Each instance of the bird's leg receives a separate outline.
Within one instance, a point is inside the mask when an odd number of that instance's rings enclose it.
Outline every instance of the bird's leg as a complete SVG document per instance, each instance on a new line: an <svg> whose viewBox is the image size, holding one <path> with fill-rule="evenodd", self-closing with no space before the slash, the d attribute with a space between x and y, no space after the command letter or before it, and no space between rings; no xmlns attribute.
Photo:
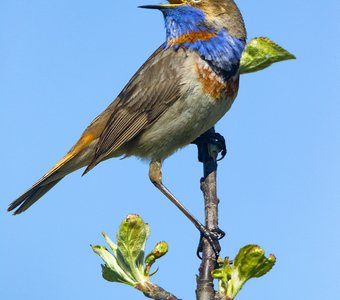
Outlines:
<svg viewBox="0 0 340 300"><path fill-rule="evenodd" d="M161 161L151 161L149 168L149 177L152 183L184 214L194 225L201 233L201 237L205 237L209 242L213 248L217 258L220 250L219 244L217 241L225 235L220 233L222 232L216 231L210 231L199 221L188 211L186 207L184 207L182 203L167 189L162 182Z"/></svg>

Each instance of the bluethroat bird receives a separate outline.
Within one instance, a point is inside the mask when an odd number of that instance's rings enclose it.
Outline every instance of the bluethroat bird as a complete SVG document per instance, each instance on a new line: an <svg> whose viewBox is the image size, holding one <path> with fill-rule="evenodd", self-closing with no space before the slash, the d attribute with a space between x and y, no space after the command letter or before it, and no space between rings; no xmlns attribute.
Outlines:
<svg viewBox="0 0 340 300"><path fill-rule="evenodd" d="M193 216L186 209L162 183L161 166L163 160L179 149L189 144L213 126L230 108L238 92L240 59L245 46L246 36L245 26L240 12L233 0L169 0L167 4L140 6L143 8L160 10L164 17L166 32L166 40L140 68L117 97L87 128L69 152L26 192L9 205L8 211L15 210L13 214L19 214L26 210L68 174L86 166L85 174L102 161L113 157L134 156L150 161L149 176L153 184L183 212L205 236L209 236L207 229Z"/></svg>

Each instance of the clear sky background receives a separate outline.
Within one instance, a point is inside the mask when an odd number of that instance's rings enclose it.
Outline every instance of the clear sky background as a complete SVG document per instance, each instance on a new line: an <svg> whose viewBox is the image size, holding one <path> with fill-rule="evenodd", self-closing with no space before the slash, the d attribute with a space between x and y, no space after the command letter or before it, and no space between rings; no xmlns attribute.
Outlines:
<svg viewBox="0 0 340 300"><path fill-rule="evenodd" d="M152 280L183 299L194 299L195 277L200 262L195 255L199 233L150 183L147 176L148 165L134 158L123 160L111 160L101 164L82 179L80 170L67 177L26 213L14 218L5 211L9 203L32 184L70 148L90 121L113 100L137 69L165 39L161 12L138 9L138 5L159 3L154 0L107 1L51 0L1 0L0 5L0 95L1 129L0 274L0 299L127 299L131 300L144 299L143 295L129 287L106 282L101 278L100 259L91 251L90 244L103 244L102 231L113 237L122 219L129 213L139 213L151 227L151 237L146 247L149 251L160 239L169 242L170 251L157 265L161 268ZM339 269L340 265L340 175L339 24L340 5L338 0L318 1L314 0L254 1L238 0L251 38L261 36L269 37L296 55L298 60L277 64L261 72L242 76L239 95L231 110L215 128L227 139L228 155L218 166L218 192L220 199L220 227L227 233L222 242L222 255L234 257L240 247L253 242L277 256L277 264L267 276L248 282L237 299L279 300L284 299L338 299L340 291ZM164 181L175 194L198 218L203 219L203 205L199 182L202 172L195 147L191 145L169 158L164 165Z"/></svg>

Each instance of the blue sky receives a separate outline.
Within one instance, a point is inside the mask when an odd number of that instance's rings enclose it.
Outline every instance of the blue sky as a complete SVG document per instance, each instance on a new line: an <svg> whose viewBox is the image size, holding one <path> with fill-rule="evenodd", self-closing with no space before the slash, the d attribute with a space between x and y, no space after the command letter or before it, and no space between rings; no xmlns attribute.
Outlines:
<svg viewBox="0 0 340 300"><path fill-rule="evenodd" d="M148 249L161 239L169 242L170 252L159 263L160 270L152 280L183 299L193 299L199 261L195 255L199 234L191 224L150 184L147 175L148 165L136 159L111 160L101 164L83 178L77 172L67 177L25 214L15 217L5 212L7 205L45 172L72 146L88 123L111 102L138 68L164 39L163 21L160 12L137 9L138 5L159 3L153 0L107 1L2 0L0 4L0 87L2 142L0 149L1 164L0 255L0 299L131 299L144 299L143 295L129 287L108 283L101 278L99 257L92 253L89 244L103 244L102 231L113 237L121 220L129 213L138 213L151 225L151 233ZM218 166L218 193L220 200L220 226L227 234L222 243L222 255L234 257L238 248L254 242L278 257L275 268L263 278L251 281L241 292L238 299L336 299L339 294L340 163L339 40L339 20L340 5L338 0L315 1L252 1L238 0L251 38L257 36L269 37L296 55L298 60L281 63L261 72L242 76L239 95L232 108L216 128L227 139L228 155ZM203 208L199 182L203 167L197 162L195 146L189 146L169 158L164 165L164 181L175 194L198 218L203 219Z"/></svg>

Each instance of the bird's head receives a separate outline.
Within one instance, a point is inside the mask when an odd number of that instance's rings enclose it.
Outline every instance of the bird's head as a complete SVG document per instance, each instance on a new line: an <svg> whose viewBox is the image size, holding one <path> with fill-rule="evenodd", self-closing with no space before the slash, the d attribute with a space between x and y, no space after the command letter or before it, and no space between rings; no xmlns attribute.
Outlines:
<svg viewBox="0 0 340 300"><path fill-rule="evenodd" d="M172 39L180 37L182 35L189 34L193 32L206 32L217 33L225 29L229 35L242 41L245 42L246 38L246 31L242 16L237 6L233 0L169 0L167 4L141 6L142 8L157 9L163 12L165 20L165 25L167 33L167 39Z"/></svg>

